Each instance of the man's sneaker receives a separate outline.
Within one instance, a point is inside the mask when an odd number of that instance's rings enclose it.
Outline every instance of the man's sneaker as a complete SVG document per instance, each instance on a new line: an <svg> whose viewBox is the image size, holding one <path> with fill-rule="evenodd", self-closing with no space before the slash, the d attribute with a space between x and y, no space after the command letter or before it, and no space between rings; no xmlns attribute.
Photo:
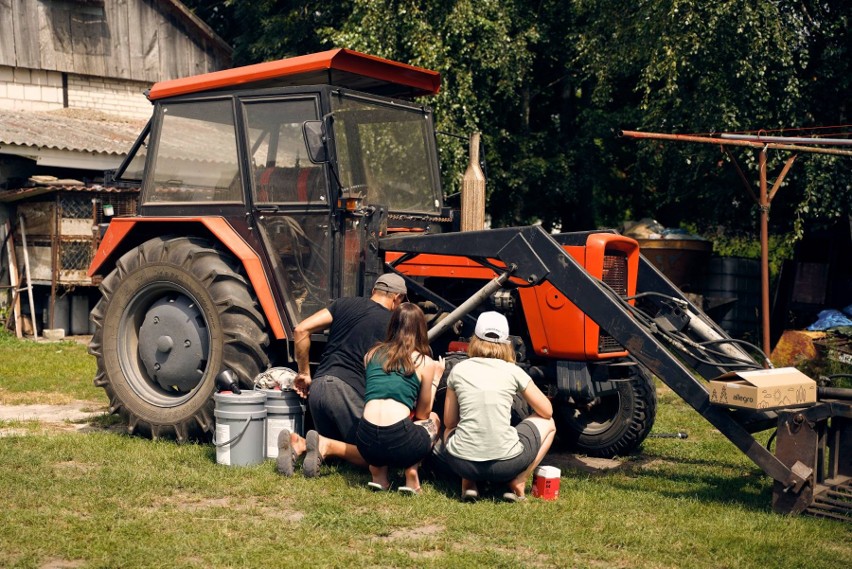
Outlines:
<svg viewBox="0 0 852 569"><path fill-rule="evenodd" d="M276 461L277 469L278 473L284 476L293 476L295 468L296 457L290 441L290 431L286 429L282 429L277 438L278 454Z"/></svg>
<svg viewBox="0 0 852 569"><path fill-rule="evenodd" d="M308 478L318 477L323 458L319 450L319 434L314 430L309 430L305 437L307 450L302 466L304 476Z"/></svg>

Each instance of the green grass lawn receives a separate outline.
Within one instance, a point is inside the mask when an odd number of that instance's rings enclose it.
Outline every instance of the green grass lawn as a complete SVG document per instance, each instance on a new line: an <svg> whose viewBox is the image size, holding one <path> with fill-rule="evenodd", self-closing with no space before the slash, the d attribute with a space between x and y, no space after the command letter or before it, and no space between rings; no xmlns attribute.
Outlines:
<svg viewBox="0 0 852 569"><path fill-rule="evenodd" d="M532 499L518 505L485 500L472 505L458 502L456 485L425 479L423 495L413 498L366 490L367 472L330 465L321 479L280 478L271 461L251 468L218 466L212 446L145 440L102 429L81 433L59 433L0 423L0 432L20 433L0 437L0 481L5 493L0 513L0 567L579 567L836 568L852 566L852 525L807 517L784 517L771 512L771 481L729 442L667 389L662 389L656 432L688 431L688 440L649 438L638 455L624 459L618 467L592 474L555 453L544 462L563 466L560 497L555 503ZM84 348L65 344L40 345L0 340L0 386L2 393L26 391L12 385L6 352L37 350L42 361L56 357L85 377L71 377L65 372L40 371L28 379L42 392L52 392L49 372L70 397L84 399L103 397L88 387L95 369ZM43 370L55 368L45 361Z"/></svg>
<svg viewBox="0 0 852 569"><path fill-rule="evenodd" d="M71 341L49 342L22 341L4 332L0 334L0 404L66 403L75 400L100 401L106 404L107 400L103 390L92 385L96 369L95 359L88 355L85 346Z"/></svg>

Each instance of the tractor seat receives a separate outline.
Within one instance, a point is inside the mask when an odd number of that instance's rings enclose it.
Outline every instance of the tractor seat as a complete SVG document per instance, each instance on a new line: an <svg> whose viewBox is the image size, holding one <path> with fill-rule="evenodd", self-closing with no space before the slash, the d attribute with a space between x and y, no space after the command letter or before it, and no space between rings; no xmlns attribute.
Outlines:
<svg viewBox="0 0 852 569"><path fill-rule="evenodd" d="M309 167L305 168L289 167L266 167L257 169L255 176L255 189L256 201L262 203L316 203L325 202L325 188L324 177L321 167Z"/></svg>

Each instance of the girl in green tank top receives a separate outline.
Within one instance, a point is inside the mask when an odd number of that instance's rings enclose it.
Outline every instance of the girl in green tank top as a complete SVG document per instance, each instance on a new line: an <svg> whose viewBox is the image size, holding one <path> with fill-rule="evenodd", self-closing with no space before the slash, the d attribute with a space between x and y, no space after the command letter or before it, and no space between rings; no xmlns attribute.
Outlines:
<svg viewBox="0 0 852 569"><path fill-rule="evenodd" d="M440 421L436 413L432 412L435 393L444 371L443 359L432 360L426 329L425 317L419 307L411 303L403 303L392 313L386 339L370 350L365 357L366 378L365 409L356 434L356 443L361 454L368 463L372 477L369 487L376 490L387 490L390 486L388 475L389 467L404 469L405 483L399 491L415 494L420 492L418 469L419 463L430 451L437 437Z"/></svg>

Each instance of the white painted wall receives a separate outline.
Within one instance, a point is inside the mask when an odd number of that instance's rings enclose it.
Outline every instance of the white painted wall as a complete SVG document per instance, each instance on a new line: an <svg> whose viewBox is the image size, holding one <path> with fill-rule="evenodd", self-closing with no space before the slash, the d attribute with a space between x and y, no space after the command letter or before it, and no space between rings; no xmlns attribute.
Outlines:
<svg viewBox="0 0 852 569"><path fill-rule="evenodd" d="M148 118L151 114L152 106L142 92L151 87L150 83L68 74L67 87L68 108L93 109L106 113L131 118ZM63 93L62 76L60 72L0 66L0 109L32 111L49 111L63 108Z"/></svg>

